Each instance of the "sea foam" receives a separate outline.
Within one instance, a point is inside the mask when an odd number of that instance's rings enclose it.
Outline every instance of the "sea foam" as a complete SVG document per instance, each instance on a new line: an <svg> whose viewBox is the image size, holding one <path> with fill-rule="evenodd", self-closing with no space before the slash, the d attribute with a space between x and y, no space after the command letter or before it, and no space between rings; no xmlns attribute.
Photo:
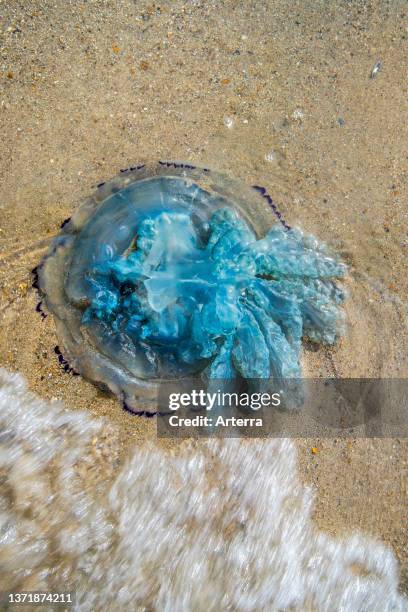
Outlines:
<svg viewBox="0 0 408 612"><path fill-rule="evenodd" d="M317 530L311 518L313 498L311 490L299 481L294 443L288 440L245 441L232 439L185 443L171 453L151 443L134 448L121 468L118 461L118 432L110 424L55 402L46 402L29 392L23 378L0 369L0 474L2 481L0 497L0 591L38 590L76 592L75 610L154 610L165 612L234 610L238 611L279 610L407 610L407 602L398 592L398 567L393 553L383 544L358 534L344 540L334 539Z"/></svg>

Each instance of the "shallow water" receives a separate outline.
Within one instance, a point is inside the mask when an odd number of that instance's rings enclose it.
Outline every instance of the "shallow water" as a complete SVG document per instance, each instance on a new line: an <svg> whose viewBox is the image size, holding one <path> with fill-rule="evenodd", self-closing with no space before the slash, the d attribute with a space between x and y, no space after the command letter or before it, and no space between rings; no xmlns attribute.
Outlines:
<svg viewBox="0 0 408 612"><path fill-rule="evenodd" d="M10 371L23 372L30 388L47 400L33 417L32 401L8 382L3 417L11 433L2 440L2 516L10 529L8 542L2 539L5 567L1 588L47 586L76 583L85 600L103 608L95 582L107 586L101 593L117 603L109 588L126 585L151 603L159 600L159 575L173 602L185 592L185 602L207 586L187 591L193 570L182 565L186 559L196 561L198 577L208 571L217 597L221 597L220 576L239 597L242 580L226 574L227 564L240 556L227 553L221 570L212 556L207 567L191 539L179 561L155 537L155 527L194 510L182 496L175 500L170 491L182 489L183 478L173 482L179 468L186 474L187 489L200 499L202 478L197 484L186 459L173 460L156 440L154 422L131 419L116 402L78 377L70 377L60 368L53 349L58 343L51 317L42 320L35 312L38 297L30 288L30 270L40 261L52 236L98 183L116 175L121 168L151 160L184 160L218 169L249 184L265 185L289 222L329 243L350 265L347 336L335 350L303 351L304 372L314 375L407 377L406 189L406 7L403 1L359 2L284 0L222 2L173 0L155 5L149 0L124 0L120 4L42 0L35 3L2 3L1 8L0 218L0 361ZM242 506L255 518L245 533L248 553L257 555L247 575L252 584L247 593L261 606L265 583L270 597L277 597L282 584L288 597L310 603L320 593L331 593L336 606L346 596L345 610L359 609L356 578L350 581L351 592L344 596L344 579L351 577L341 557L360 553L385 565L386 576L368 587L375 606L394 599L397 580L391 554L365 540L360 550L349 538L355 528L381 538L398 554L407 587L406 534L401 521L406 503L406 447L401 440L357 441L297 441L300 477L294 478L294 443L263 442L267 466L254 450L242 457L265 471L262 487L276 485L262 514L243 494L254 490L239 470L233 480L217 465L229 484L218 508ZM329 549L338 560L327 564L328 590L323 589L319 564L308 573L297 565L297 543L286 522L283 506L273 505L279 491L286 492L294 527L304 524L306 557L314 546L326 564ZM305 493L303 481L315 483L315 522L337 538L343 533L346 545L314 531L308 508L298 509ZM146 564L143 584L134 581L140 567L127 520L140 524ZM214 509L203 501L205 532L229 552L217 527L207 522ZM52 397L70 406L69 426L60 423ZM237 466L241 451L232 444L224 447L226 466ZM225 537L236 537L235 509L225 509L233 527L224 529ZM193 468L209 448L185 451ZM157 499L155 484L167 485L170 494ZM372 67L381 58L381 71L371 80ZM146 478L147 494L138 480L137 468ZM124 511L108 496L116 490ZM144 521L124 509L137 507ZM109 421L104 427L93 422L102 415ZM188 524L192 534L201 535L195 525ZM153 441L153 450L145 449L146 440ZM71 470L78 456L84 459Z"/></svg>
<svg viewBox="0 0 408 612"><path fill-rule="evenodd" d="M49 404L28 392L23 378L0 371L0 472L3 476L0 503L0 559L2 567L0 590L37 591L75 591L77 610L128 609L169 611L268 610L405 610L408 602L398 595L398 572L395 557L383 544L357 534L340 541L317 531L311 518L313 495L299 482L294 444L288 440L248 443L238 440L187 443L171 454L152 445L134 449L123 467L115 474L119 440L113 427L86 414L67 410L59 403Z"/></svg>

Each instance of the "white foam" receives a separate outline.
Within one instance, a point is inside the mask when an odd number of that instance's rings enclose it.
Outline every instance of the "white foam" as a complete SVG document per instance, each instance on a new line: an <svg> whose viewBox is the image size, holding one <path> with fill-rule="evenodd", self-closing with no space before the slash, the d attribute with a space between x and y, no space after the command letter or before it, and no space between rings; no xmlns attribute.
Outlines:
<svg viewBox="0 0 408 612"><path fill-rule="evenodd" d="M60 403L47 403L28 392L23 377L0 370L0 477L3 476L0 499L0 590L73 590L77 592L76 610L154 610L165 612L235 610L239 611L280 610L407 610L407 601L398 594L398 569L394 555L385 545L357 534L342 542L317 531L311 518L312 492L298 481L295 447L290 440L251 441L229 440L186 444L172 456L152 444L136 448L117 476L108 476L115 468L117 444L113 427L82 412L66 410Z"/></svg>

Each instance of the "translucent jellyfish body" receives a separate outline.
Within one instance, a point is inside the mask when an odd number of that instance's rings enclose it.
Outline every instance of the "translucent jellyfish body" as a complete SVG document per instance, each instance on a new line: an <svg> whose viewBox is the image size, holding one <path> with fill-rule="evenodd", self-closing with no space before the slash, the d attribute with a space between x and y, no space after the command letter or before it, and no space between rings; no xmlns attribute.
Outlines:
<svg viewBox="0 0 408 612"><path fill-rule="evenodd" d="M100 185L94 195L81 206L64 226L38 269L39 287L48 308L54 316L60 341L71 366L86 378L110 390L134 410L152 409L156 399L158 381L196 376L212 379L242 379L295 378L301 376L300 361L301 341L305 336L316 342L334 343L338 335L344 294L337 281L345 272L345 266L314 238L287 226L268 194L260 187L246 187L210 170L189 165L160 162L151 166L141 166L124 171L111 182Z"/></svg>

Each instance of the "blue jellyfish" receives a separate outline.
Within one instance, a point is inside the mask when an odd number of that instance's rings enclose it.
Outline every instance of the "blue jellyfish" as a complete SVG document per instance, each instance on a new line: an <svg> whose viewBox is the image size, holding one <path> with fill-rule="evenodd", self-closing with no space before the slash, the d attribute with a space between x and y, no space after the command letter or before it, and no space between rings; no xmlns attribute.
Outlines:
<svg viewBox="0 0 408 612"><path fill-rule="evenodd" d="M247 187L209 169L181 163L160 162L126 169L111 182L100 184L95 192L64 225L37 270L39 288L44 303L54 316L60 341L70 365L86 378L110 390L134 410L151 409L157 398L157 385L162 381L199 376L205 379L289 379L301 377L300 359L302 339L307 338L316 343L333 344L342 331L344 291L339 281L345 274L346 266L314 237L289 227L265 189L259 186Z"/></svg>

